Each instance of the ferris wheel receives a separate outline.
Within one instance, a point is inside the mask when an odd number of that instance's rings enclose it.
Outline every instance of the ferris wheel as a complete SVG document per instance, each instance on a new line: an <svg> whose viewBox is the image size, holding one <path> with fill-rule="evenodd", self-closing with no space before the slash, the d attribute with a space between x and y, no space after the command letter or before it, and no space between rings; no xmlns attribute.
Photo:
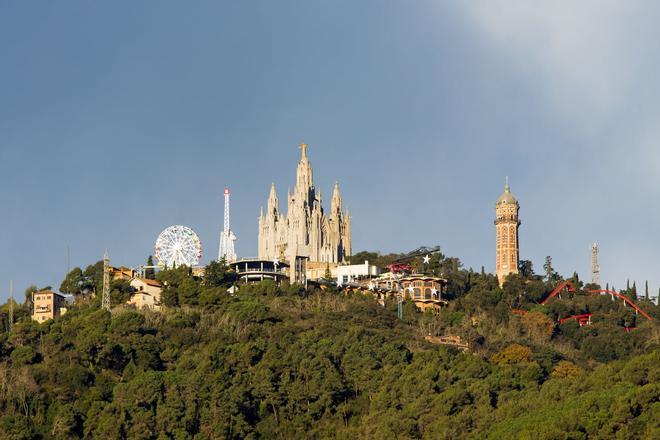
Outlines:
<svg viewBox="0 0 660 440"><path fill-rule="evenodd" d="M171 267L185 265L191 267L197 264L201 260L202 254L201 242L198 236L191 228L180 225L175 225L167 228L161 232L156 241L155 248L155 255L158 260L158 265L161 266Z"/></svg>

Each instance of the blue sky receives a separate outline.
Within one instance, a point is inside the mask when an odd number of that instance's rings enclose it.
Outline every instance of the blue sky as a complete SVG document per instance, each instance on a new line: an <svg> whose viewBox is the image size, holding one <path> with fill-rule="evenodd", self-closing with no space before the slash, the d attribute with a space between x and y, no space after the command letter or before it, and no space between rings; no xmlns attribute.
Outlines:
<svg viewBox="0 0 660 440"><path fill-rule="evenodd" d="M206 262L215 256L222 219L222 189L232 187L232 217L239 257L256 255L257 217L273 180L283 201L287 186L293 186L300 141L308 143L316 181L327 202L336 179L353 217L354 250L406 251L422 245L438 245L470 267L494 270L494 206L507 174L521 205L521 255L541 271L544 257L550 254L559 272L589 278L591 242L600 242L602 280L622 289L628 277L640 287L647 278L654 293L660 285L660 92L657 80L660 56L659 8L656 2L556 1L530 5L526 2L400 1L104 2L3 2L0 6L0 194L3 216L0 231L0 297L5 298L12 277L19 297L29 284L58 286L66 272L66 250L69 246L71 266L84 266L100 259L107 248L113 265L137 265L145 261L160 230L172 224L187 224L201 236Z"/></svg>

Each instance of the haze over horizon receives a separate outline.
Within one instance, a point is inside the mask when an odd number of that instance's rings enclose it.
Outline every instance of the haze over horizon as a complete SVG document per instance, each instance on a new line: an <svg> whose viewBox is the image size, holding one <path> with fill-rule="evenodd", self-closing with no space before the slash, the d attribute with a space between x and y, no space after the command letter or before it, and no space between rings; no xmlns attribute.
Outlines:
<svg viewBox="0 0 660 440"><path fill-rule="evenodd" d="M299 142L305 141L326 209L336 179L353 222L353 251L405 252L422 245L440 245L445 254L461 258L466 267L494 272L495 246L494 205L507 177L521 206L521 258L531 260L540 274L546 254L552 256L555 269L567 277L577 270L582 280L590 280L590 244L600 243L601 283L624 289L628 277L642 295L646 279L653 297L660 287L660 128L660 94L656 78L660 62L659 4L652 2L590 1L534 3L498 1L338 2L159 2L157 7L125 1L104 4L75 1L54 4L10 2L0 5L0 82L0 197L4 213L0 241L0 299L6 300L11 278L19 301L29 284L58 287L65 275L68 246L71 268L95 263L107 248L113 265L136 266L145 262L160 231L172 224L190 225L200 236L204 249L203 265L217 256L224 186L232 188L232 223L239 257L256 256L258 210L266 204L271 181L277 184L281 210L286 210L286 188L294 185Z"/></svg>

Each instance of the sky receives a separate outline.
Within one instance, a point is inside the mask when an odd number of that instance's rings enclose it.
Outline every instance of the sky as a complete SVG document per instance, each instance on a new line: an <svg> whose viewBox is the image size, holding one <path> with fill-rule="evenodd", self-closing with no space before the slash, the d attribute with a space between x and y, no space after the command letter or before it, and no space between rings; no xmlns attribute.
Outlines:
<svg viewBox="0 0 660 440"><path fill-rule="evenodd" d="M99 260L107 249L113 266L144 264L161 229L178 223L192 227L202 239L205 264L217 256L224 187L232 189L231 217L239 258L257 255L257 223L260 206L265 206L271 182L275 182L283 206L287 187L294 185L299 142L307 142L316 182L327 204L335 180L352 215L353 251L401 252L439 244L445 254L459 257L467 267L494 272L494 205L507 177L521 206L521 258L531 260L539 273L548 254L560 274L590 279L591 243L600 243L601 281L622 289L630 278L640 289L647 279L653 295L660 289L660 27L660 3L649 1L472 1L256 1L1 2L0 11L0 300L8 298L10 278L21 301L28 285L59 287L68 267L85 266Z"/></svg>

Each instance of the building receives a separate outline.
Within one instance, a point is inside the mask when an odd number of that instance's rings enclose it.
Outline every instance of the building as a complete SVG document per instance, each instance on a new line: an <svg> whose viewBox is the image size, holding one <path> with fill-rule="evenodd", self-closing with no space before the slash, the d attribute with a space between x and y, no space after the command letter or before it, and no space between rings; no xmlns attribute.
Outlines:
<svg viewBox="0 0 660 440"><path fill-rule="evenodd" d="M159 281L143 278L134 278L130 283L131 286L136 289L136 292L132 294L128 302L128 303L133 305L139 309L145 309L160 310L161 306L161 301L162 285Z"/></svg>
<svg viewBox="0 0 660 440"><path fill-rule="evenodd" d="M258 282L266 280L273 280L279 285L284 280L289 279L289 265L286 263L273 260L251 259L246 258L229 264L230 268L238 274L240 280L244 282Z"/></svg>
<svg viewBox="0 0 660 440"><path fill-rule="evenodd" d="M374 265L370 265L368 261L366 261L362 264L354 265L342 265L338 266L331 271L336 279L338 284L341 284L345 285L353 282L359 279L371 278L380 275L380 268Z"/></svg>
<svg viewBox="0 0 660 440"><path fill-rule="evenodd" d="M315 267L314 263L324 263L335 264L343 262L351 255L351 221L348 210L344 211L338 183L335 184L332 195L330 213L323 211L321 191L314 187L312 167L307 156L307 144L300 144L301 157L297 167L296 183L292 194L289 190L287 197L287 210L286 215L280 212L278 199L274 183L272 184L265 214L262 209L259 219L258 252L259 260L272 260L276 258L293 262L296 256L307 257L311 268Z"/></svg>
<svg viewBox="0 0 660 440"><path fill-rule="evenodd" d="M447 300L443 299L443 295L446 294L447 284L447 280L437 277L420 274L411 274L400 279L399 284L405 298L413 301L417 307L422 310L429 309L438 309L443 306L448 304Z"/></svg>
<svg viewBox="0 0 660 440"><path fill-rule="evenodd" d="M494 222L496 229L496 274L501 286L509 274L517 274L519 271L518 267L519 257L519 235L518 230L521 223L519 219L519 203L515 197L511 194L507 177L506 181L504 191L497 201L495 206L496 214L496 218Z"/></svg>
<svg viewBox="0 0 660 440"><path fill-rule="evenodd" d="M112 279L117 279L132 280L136 275L136 270L132 268L122 266L117 268L115 267L110 267L109 272Z"/></svg>
<svg viewBox="0 0 660 440"><path fill-rule="evenodd" d="M52 319L54 319L66 313L66 298L64 295L51 291L38 291L32 293L33 308L32 319L40 323Z"/></svg>

